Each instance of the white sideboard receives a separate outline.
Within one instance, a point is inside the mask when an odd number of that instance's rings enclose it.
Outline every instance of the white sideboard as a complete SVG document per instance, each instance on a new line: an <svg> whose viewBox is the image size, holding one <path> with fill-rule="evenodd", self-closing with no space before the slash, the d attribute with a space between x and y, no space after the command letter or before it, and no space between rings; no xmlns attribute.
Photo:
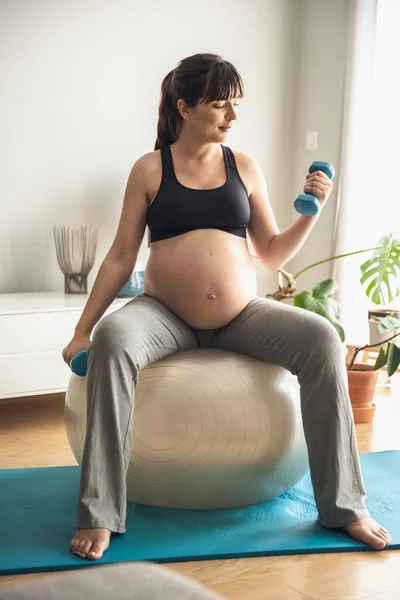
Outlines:
<svg viewBox="0 0 400 600"><path fill-rule="evenodd" d="M71 370L62 358L62 351L74 334L74 330L88 298L88 294L66 294L61 291L46 292L14 293L0 294L0 399L5 398L62 392L66 391L71 374ZM105 312L102 318L126 304L131 298L116 298Z"/></svg>

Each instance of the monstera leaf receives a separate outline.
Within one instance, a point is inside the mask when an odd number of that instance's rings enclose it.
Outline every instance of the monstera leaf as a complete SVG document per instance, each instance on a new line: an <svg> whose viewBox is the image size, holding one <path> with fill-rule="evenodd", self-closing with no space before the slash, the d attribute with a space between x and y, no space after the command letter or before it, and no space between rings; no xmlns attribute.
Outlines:
<svg viewBox="0 0 400 600"><path fill-rule="evenodd" d="M340 316L340 309L337 301L328 297L337 289L337 283L332 279L327 279L316 284L312 289L311 295L307 290L293 296L295 306L314 312L328 319L336 329L343 343L345 340L345 336L343 328L337 322Z"/></svg>
<svg viewBox="0 0 400 600"><path fill-rule="evenodd" d="M387 304L393 301L393 299L400 295L400 239L394 239L392 234L389 233L378 242L378 247L374 251L371 258L362 264L360 268L362 275L360 281L362 285L369 280L370 281L366 289L366 295L376 304ZM394 280L390 280L389 275L393 276ZM384 294L384 286L387 287Z"/></svg>
<svg viewBox="0 0 400 600"><path fill-rule="evenodd" d="M381 348L373 369L376 370L381 368L386 365L389 378L395 373L400 364L400 349L394 342L387 342L387 353ZM400 320L395 317L387 316L382 318L378 318L378 328L377 326L378 333L393 332L395 336L389 336L393 339L400 335Z"/></svg>

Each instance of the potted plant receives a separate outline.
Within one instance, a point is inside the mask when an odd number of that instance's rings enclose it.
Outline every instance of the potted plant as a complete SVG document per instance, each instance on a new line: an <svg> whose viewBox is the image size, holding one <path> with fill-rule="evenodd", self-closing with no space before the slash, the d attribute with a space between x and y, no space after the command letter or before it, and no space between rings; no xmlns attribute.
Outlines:
<svg viewBox="0 0 400 600"><path fill-rule="evenodd" d="M355 254L372 251L372 257L361 265L361 284L368 282L366 294L376 305L391 302L400 295L399 277L400 271L400 239L396 239L390 233L380 239L376 247L330 257L312 264L293 275L282 269L278 269L278 279L279 289L273 294L267 294L266 297L279 301L292 299L295 306L314 312L328 319L336 329L343 343L345 342L345 333L339 323L340 315L340 307L338 302L330 297L337 288L337 282L333 279L326 279L314 285L311 292L307 291L295 293L298 279L303 273L320 264ZM355 349L347 365L350 398L352 403L355 422L366 422L372 420L375 410L373 398L380 369L386 365L389 378L396 371L400 363L400 349L393 341L400 333L400 321L395 315L397 311L390 311L383 317L374 316L378 323L378 332L388 334L383 341ZM356 362L357 355L364 349L381 346L375 365ZM386 352L382 347L386 345Z"/></svg>
<svg viewBox="0 0 400 600"><path fill-rule="evenodd" d="M352 405L355 422L371 422L375 412L376 406L373 401L375 390L380 368L386 366L389 377L393 375L399 366L400 362L400 349L396 344L390 341L400 335L400 320L393 316L387 316L385 317L375 317L378 323L378 333L386 333L390 334L384 342L380 342L363 346L354 350L347 367L349 386L349 393ZM379 354L374 365L355 362L358 353L365 349L375 347L380 347ZM387 350L385 351L382 346L383 344L387 345Z"/></svg>

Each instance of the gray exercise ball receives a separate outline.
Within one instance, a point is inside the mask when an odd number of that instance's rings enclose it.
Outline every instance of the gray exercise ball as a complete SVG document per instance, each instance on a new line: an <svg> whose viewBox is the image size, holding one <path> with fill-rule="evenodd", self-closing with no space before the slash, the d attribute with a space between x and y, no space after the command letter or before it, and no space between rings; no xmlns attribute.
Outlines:
<svg viewBox="0 0 400 600"><path fill-rule="evenodd" d="M309 466L301 416L299 385L295 376L285 369L242 354L218 349L200 348L176 353L148 365L140 371L134 397L133 442L127 476L127 498L138 503L175 508L208 509L233 508L260 503L277 496L292 488L307 473ZM68 439L77 461L81 463L86 431L86 378L72 374L66 394L65 416Z"/></svg>

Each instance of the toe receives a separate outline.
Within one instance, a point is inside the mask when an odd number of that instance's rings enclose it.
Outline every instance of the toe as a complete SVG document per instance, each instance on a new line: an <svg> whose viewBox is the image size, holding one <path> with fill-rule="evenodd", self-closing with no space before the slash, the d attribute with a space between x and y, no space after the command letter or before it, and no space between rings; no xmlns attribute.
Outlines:
<svg viewBox="0 0 400 600"><path fill-rule="evenodd" d="M82 557L86 557L92 546L92 542L90 541L86 541L83 546L80 553Z"/></svg>
<svg viewBox="0 0 400 600"><path fill-rule="evenodd" d="M76 549L78 544L78 540L75 539L75 536L71 541L69 545L69 549L72 551L76 551L74 550Z"/></svg>
<svg viewBox="0 0 400 600"><path fill-rule="evenodd" d="M391 537L385 528L380 528L378 531L378 533L386 543L388 546L391 542Z"/></svg>
<svg viewBox="0 0 400 600"><path fill-rule="evenodd" d="M73 544L72 546L72 543L70 549L74 554L78 555L79 553L80 542L78 541Z"/></svg>
<svg viewBox="0 0 400 600"><path fill-rule="evenodd" d="M86 543L87 543L86 540L81 540L75 552L81 556L82 553Z"/></svg>
<svg viewBox="0 0 400 600"><path fill-rule="evenodd" d="M103 551L102 546L99 544L95 544L88 554L88 558L92 559L93 560L97 560L102 557Z"/></svg>
<svg viewBox="0 0 400 600"><path fill-rule="evenodd" d="M376 533L374 532L370 532L370 545L375 548L377 549L381 549L385 547L386 545L386 541Z"/></svg>

